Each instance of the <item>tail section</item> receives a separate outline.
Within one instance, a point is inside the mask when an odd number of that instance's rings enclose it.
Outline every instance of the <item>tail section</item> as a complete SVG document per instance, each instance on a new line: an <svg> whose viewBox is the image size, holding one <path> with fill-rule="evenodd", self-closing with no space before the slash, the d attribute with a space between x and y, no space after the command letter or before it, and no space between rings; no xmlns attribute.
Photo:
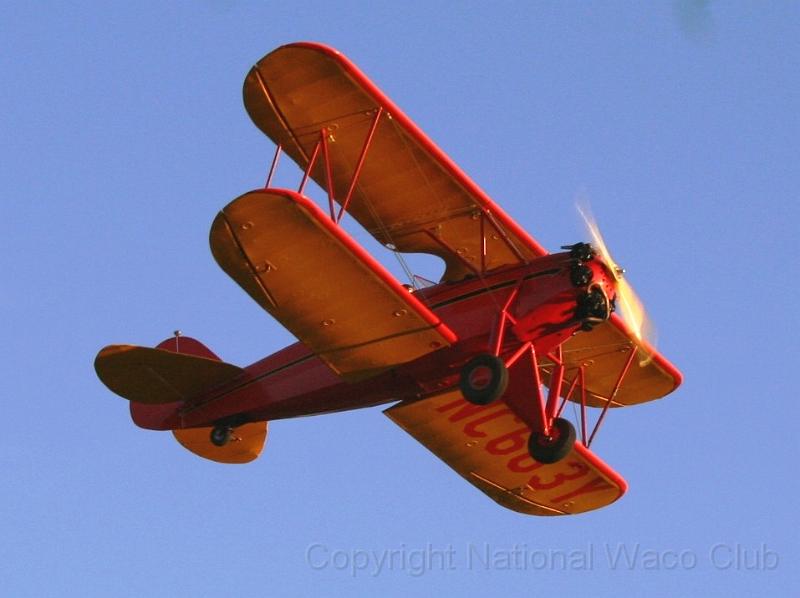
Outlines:
<svg viewBox="0 0 800 598"><path fill-rule="evenodd" d="M151 348L128 345L111 345L101 350L95 360L95 369L100 379L110 390L130 401L131 416L135 424L143 428L155 430L171 430L180 444L198 456L222 463L247 463L258 457L263 449L267 434L267 422L244 423L231 430L229 439L222 447L211 442L212 427L182 429L179 410L188 401L241 375L242 369L222 361L209 349L193 338L176 335Z"/></svg>
<svg viewBox="0 0 800 598"><path fill-rule="evenodd" d="M136 425L145 429L158 430L173 430L181 427L181 422L178 416L178 411L183 403L179 401L160 404L146 403L131 401L130 406L131 417ZM190 337L175 335L158 344L156 349L198 357L220 362L220 358L200 342Z"/></svg>

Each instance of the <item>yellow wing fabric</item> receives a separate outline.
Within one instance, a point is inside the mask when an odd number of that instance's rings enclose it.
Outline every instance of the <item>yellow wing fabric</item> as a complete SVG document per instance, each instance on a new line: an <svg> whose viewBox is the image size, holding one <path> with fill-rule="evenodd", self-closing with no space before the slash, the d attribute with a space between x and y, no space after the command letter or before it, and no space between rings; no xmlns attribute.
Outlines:
<svg viewBox="0 0 800 598"><path fill-rule="evenodd" d="M518 512L534 515L556 515L575 514L603 507L619 499L628 489L625 481L583 445L576 442L571 453L557 463L547 465L536 462L528 454L527 443L531 430L501 401L488 406L477 406L466 402L457 390L415 402L401 403L386 410L385 414L468 481L501 505Z"/></svg>
<svg viewBox="0 0 800 598"><path fill-rule="evenodd" d="M286 151L302 168L306 168L323 131L329 157L333 196L339 202L345 202L363 148L377 114L381 112L347 211L381 243L394 246L400 251L435 254L445 260L447 266L443 280L450 281L460 280L470 273L527 261L547 252L508 216L343 55L325 46L300 43L281 47L262 59L248 74L243 89L245 106L255 124ZM319 158L310 175L324 188L328 189L325 159Z"/></svg>
<svg viewBox="0 0 800 598"><path fill-rule="evenodd" d="M290 191L262 190L243 195L224 208L213 223L210 238L212 253L221 267L266 310L302 341L336 372L350 381L372 376L395 365L410 361L455 341L456 337L432 312L403 287L309 199Z"/></svg>
<svg viewBox="0 0 800 598"><path fill-rule="evenodd" d="M565 378L571 382L563 387L565 393L578 373L580 366L584 368L587 406L603 407L611 397L610 407L630 406L661 398L676 389L683 381L679 371L659 353L647 346L628 330L620 318L613 315L611 319L597 326L590 332L582 332L568 339L562 346L563 362L567 369ZM615 395L611 396L629 358L631 350L637 352ZM550 366L544 361L543 381L548 382ZM571 397L572 401L580 402L580 387L576 387Z"/></svg>

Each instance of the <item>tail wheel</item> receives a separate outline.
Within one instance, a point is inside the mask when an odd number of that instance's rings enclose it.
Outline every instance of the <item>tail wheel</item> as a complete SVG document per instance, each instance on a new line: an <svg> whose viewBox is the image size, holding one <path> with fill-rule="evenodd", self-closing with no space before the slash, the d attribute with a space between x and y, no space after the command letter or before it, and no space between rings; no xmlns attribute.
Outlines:
<svg viewBox="0 0 800 598"><path fill-rule="evenodd" d="M503 361L494 355L483 354L477 356L471 360L462 368L460 378L460 389L465 399L471 403L478 405L487 405L499 398L505 392L508 382L508 371Z"/></svg>
<svg viewBox="0 0 800 598"><path fill-rule="evenodd" d="M230 441L232 434L232 428L229 426L218 425L213 427L210 433L210 440L213 445L220 447L225 446Z"/></svg>
<svg viewBox="0 0 800 598"><path fill-rule="evenodd" d="M551 427L550 436L535 432L532 433L529 440L528 446L531 457L540 463L549 464L556 463L568 455L572 448L576 439L576 432L572 423L567 420L560 418L556 418Z"/></svg>

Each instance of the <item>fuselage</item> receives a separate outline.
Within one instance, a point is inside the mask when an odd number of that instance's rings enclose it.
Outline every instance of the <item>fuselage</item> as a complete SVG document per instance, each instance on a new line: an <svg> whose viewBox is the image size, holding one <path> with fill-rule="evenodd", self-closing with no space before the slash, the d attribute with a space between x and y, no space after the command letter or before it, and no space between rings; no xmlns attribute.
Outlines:
<svg viewBox="0 0 800 598"><path fill-rule="evenodd" d="M476 354L490 351L496 337L499 315L516 289L516 294L507 309L515 321L500 348L501 355L508 355L526 341L532 341L537 352L544 355L581 330L581 322L575 318L576 300L586 289L575 285L570 275L574 261L567 252L539 257L528 264L499 270L453 283L444 283L415 291L417 297L433 310L458 337L456 343L363 381L354 383L345 382L301 343L296 343L247 367L241 377L181 408L178 414L182 427L206 426L228 420L239 422L280 419L353 409L427 396L457 386L460 367ZM609 298L613 293L613 280L601 262L595 260L589 263L593 271L592 285L600 287Z"/></svg>

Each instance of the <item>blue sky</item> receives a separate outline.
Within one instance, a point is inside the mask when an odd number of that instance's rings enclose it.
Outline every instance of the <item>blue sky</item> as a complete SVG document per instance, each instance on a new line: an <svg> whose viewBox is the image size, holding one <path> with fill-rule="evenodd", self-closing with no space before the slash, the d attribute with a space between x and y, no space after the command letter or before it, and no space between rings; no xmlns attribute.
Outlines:
<svg viewBox="0 0 800 598"><path fill-rule="evenodd" d="M798 586L794 369L798 327L796 298L800 128L800 4L789 2L432 3L211 2L5 3L0 8L0 171L2 210L3 406L0 580L7 595L435 595L714 595L791 594ZM155 345L177 328L201 340L228 362L245 365L292 342L289 334L256 306L215 264L208 249L207 233L215 213L232 198L263 183L273 146L250 122L241 104L241 85L248 68L271 49L297 39L325 42L346 53L500 204L549 250L584 237L574 203L586 199L659 328L659 348L686 374L685 386L664 401L612 413L593 447L631 484L628 495L608 509L572 518L527 518L502 509L464 482L375 409L274 423L263 457L243 468L206 462L181 449L170 434L142 431L130 423L126 403L102 387L91 368L96 351L109 342ZM503 564L520 553L528 566ZM485 550L498 560L485 567Z"/></svg>

